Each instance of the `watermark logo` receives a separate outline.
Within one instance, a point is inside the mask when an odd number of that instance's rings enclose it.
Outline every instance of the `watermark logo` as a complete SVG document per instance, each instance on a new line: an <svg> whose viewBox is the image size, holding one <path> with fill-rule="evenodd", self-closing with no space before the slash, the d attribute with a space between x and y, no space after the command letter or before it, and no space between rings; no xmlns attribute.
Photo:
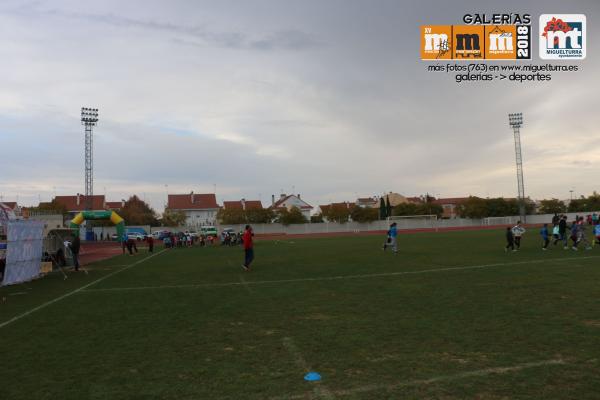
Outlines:
<svg viewBox="0 0 600 400"><path fill-rule="evenodd" d="M586 17L582 14L541 14L539 21L539 54L541 59L549 60L566 59L571 59L580 60L586 58Z"/></svg>
<svg viewBox="0 0 600 400"><path fill-rule="evenodd" d="M421 26L421 60L461 60L468 61L499 60L524 60L531 59L531 25L513 25L427 25Z"/></svg>
<svg viewBox="0 0 600 400"><path fill-rule="evenodd" d="M433 25L429 26L421 26L421 58L425 60L436 60L451 59L452 57L451 49L452 37L452 27L445 25L441 26L437 25Z"/></svg>

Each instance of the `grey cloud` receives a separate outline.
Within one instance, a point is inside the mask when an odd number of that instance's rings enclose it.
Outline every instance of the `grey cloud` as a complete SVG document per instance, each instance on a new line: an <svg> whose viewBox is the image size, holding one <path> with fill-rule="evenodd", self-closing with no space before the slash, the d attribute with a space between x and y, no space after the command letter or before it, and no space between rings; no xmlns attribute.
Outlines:
<svg viewBox="0 0 600 400"><path fill-rule="evenodd" d="M48 16L55 16L73 19L79 19L95 23L99 23L121 28L138 28L162 32L194 39L201 42L196 42L177 36L173 41L177 43L196 46L209 45L233 49L259 50L263 51L282 50L300 51L317 47L323 44L308 33L295 29L281 30L262 35L233 31L218 31L209 29L205 24L190 26L152 20L137 19L111 13L105 14L92 14L69 12L58 9L54 9L42 11L37 8L38 3L34 2L27 6L22 6L12 11L22 15L33 11Z"/></svg>

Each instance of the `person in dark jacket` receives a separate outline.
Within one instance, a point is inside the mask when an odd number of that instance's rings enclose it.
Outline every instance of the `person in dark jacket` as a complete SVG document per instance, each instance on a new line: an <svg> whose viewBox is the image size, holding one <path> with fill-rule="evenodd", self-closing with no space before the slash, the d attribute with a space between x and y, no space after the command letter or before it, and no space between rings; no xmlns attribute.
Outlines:
<svg viewBox="0 0 600 400"><path fill-rule="evenodd" d="M559 241L563 241L563 243L564 249L568 249L568 239L566 234L567 228L567 218L564 214L559 222L558 227L559 225L559 239L558 239L554 241L554 245L556 245Z"/></svg>
<svg viewBox="0 0 600 400"><path fill-rule="evenodd" d="M509 251L509 247L513 252L516 251L515 247L513 231L512 231L511 227L507 227L506 230L506 236L507 244L505 248L505 251Z"/></svg>
<svg viewBox="0 0 600 400"><path fill-rule="evenodd" d="M154 246L154 239L152 235L148 235L146 238L146 239L148 246L149 252L153 252Z"/></svg>
<svg viewBox="0 0 600 400"><path fill-rule="evenodd" d="M79 261L80 243L80 239L78 235L74 235L72 241L70 245L70 249L72 253L75 270L75 271L79 271L80 266Z"/></svg>

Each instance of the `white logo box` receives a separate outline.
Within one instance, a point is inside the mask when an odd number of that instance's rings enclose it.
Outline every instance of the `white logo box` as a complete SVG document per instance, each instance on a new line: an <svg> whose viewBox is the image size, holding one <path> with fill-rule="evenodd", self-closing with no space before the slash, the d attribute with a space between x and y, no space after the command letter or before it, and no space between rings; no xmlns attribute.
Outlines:
<svg viewBox="0 0 600 400"><path fill-rule="evenodd" d="M586 24L586 16L583 14L541 14L539 20L539 54L541 59L548 60L581 60L586 58L586 33L587 29ZM559 19L567 23L580 23L582 28L576 27L572 31L566 32L558 31L551 33L550 31L547 37L542 36L546 25L554 18ZM558 39L559 45L555 50L553 46L548 46L549 40L553 42L555 38ZM580 48L576 48L578 43L580 43Z"/></svg>

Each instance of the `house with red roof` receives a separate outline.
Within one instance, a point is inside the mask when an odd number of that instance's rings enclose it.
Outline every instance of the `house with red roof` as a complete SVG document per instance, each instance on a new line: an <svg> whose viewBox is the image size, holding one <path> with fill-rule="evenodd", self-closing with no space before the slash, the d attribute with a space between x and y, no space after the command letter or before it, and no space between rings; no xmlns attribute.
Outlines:
<svg viewBox="0 0 600 400"><path fill-rule="evenodd" d="M86 195L77 193L79 194L74 195L62 196L57 196L54 198L55 202L65 207L67 211L72 214L76 214L82 211L86 210ZM105 195L92 195L92 210L105 210Z"/></svg>
<svg viewBox="0 0 600 400"><path fill-rule="evenodd" d="M276 202L274 195L272 197L273 203L270 208L276 213L277 213L283 209L287 209L289 210L293 207L299 208L303 216L308 220L310 220L310 215L313 208L312 206L303 200L301 198L300 194L296 195L291 195L281 194L279 199Z"/></svg>
<svg viewBox="0 0 600 400"><path fill-rule="evenodd" d="M370 197L366 198L359 198L357 199L355 204L360 207L363 208L378 208L379 206L379 199L375 197Z"/></svg>
<svg viewBox="0 0 600 400"><path fill-rule="evenodd" d="M238 201L223 201L223 208L227 210L234 209L248 210L249 209L263 209L263 206L260 200L248 200L242 199Z"/></svg>
<svg viewBox="0 0 600 400"><path fill-rule="evenodd" d="M105 204L105 208L108 210L112 211L116 211L116 212L120 210L124 207L125 203L125 200L120 200L122 201L106 201Z"/></svg>
<svg viewBox="0 0 600 400"><path fill-rule="evenodd" d="M350 210L356 205L349 202L339 202L337 203L333 203L326 205L319 205L319 209L323 219L325 222L329 221L328 215L332 211L339 211L340 213L345 212L343 213L348 213L348 218L349 222L351 219L349 216Z"/></svg>
<svg viewBox="0 0 600 400"><path fill-rule="evenodd" d="M443 212L442 218L448 218L450 219L458 217L458 206L462 203L468 199L468 197L461 197L457 198L440 198L432 201L432 203L442 206Z"/></svg>
<svg viewBox="0 0 600 400"><path fill-rule="evenodd" d="M166 211L178 211L183 212L186 216L186 226L197 228L204 226L214 226L216 223L217 214L220 208L217 202L215 194L196 194L193 191L188 194L169 194Z"/></svg>

